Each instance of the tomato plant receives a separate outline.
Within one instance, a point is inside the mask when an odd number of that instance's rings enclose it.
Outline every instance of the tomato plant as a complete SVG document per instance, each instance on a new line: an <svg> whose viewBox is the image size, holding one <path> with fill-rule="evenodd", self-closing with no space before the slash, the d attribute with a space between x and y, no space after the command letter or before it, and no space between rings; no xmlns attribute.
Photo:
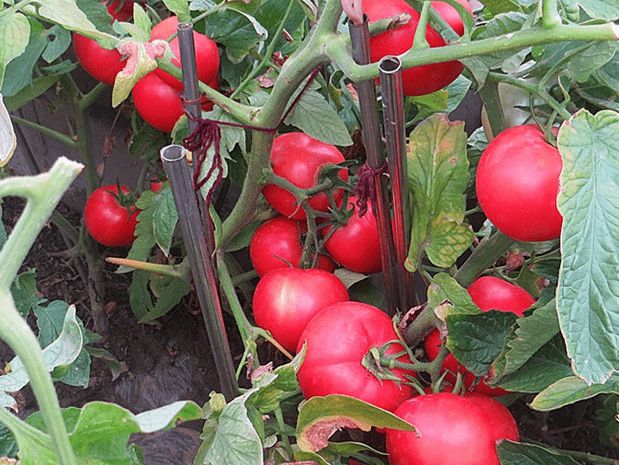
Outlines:
<svg viewBox="0 0 619 465"><path fill-rule="evenodd" d="M524 311L533 305L535 300L530 294L523 289L506 281L490 276L485 276L478 279L466 289L473 302L483 311L495 310L514 313L519 316L523 316ZM452 383L456 382L454 373L462 373L464 377L464 386L468 389L474 384L475 376L458 363L451 353L445 359L442 366L442 370L448 370L452 373L445 378ZM424 348L427 356L433 361L438 356L441 345L441 337L438 330L433 330L426 338L424 342ZM506 394L505 390L488 386L482 381L474 387L474 391L486 395L497 396Z"/></svg>
<svg viewBox="0 0 619 465"><path fill-rule="evenodd" d="M254 294L253 303L253 311L256 322L259 326L269 331L278 342L289 351L295 351L302 333L311 319L323 309L335 303L348 300L348 292L340 280L334 275L325 271L316 269L279 268L268 273L259 282Z"/></svg>
<svg viewBox="0 0 619 465"><path fill-rule="evenodd" d="M365 401L384 409L393 411L406 399L412 395L412 387L404 382L411 373L394 368L393 373L401 382L379 380L364 367L361 362L371 349L379 347L388 342L398 340L391 319L378 308L358 302L344 302L332 305L324 309L311 320L301 335L297 352L306 344L307 348L303 363L298 373L299 383L305 397L324 396L331 394L345 394ZM397 343L389 348L388 353L393 354L398 352Z"/></svg>
<svg viewBox="0 0 619 465"><path fill-rule="evenodd" d="M137 220L138 211L132 206L124 206L119 194L118 185L107 185L96 190L89 196L84 209L84 220L89 233L98 243L110 247L119 247L131 245L133 241ZM130 190L125 186L121 186L122 195L127 196Z"/></svg>
<svg viewBox="0 0 619 465"><path fill-rule="evenodd" d="M282 217L277 217L262 224L255 232L252 237L249 248L251 262L257 274L261 277L276 268L285 268L291 266L300 267L303 253L303 249L300 236L306 232L306 226L302 223ZM331 272L335 271L335 265L329 257L321 254L317 258L316 267Z"/></svg>
<svg viewBox="0 0 619 465"><path fill-rule="evenodd" d="M510 127L498 135L488 146L481 157L477 170L476 185L479 202L484 212L497 228L508 236L521 241L543 241L557 239L561 233L562 218L557 208L557 196L559 189L559 177L562 166L561 156L556 148L548 143L542 131L535 125Z"/></svg>
<svg viewBox="0 0 619 465"><path fill-rule="evenodd" d="M364 11L370 21L374 21L406 14L411 18L408 23L394 29L372 37L370 41L371 53L371 59L375 62L388 55L398 55L407 51L412 47L415 34L419 21L419 13L403 0L366 0L363 4ZM416 96L428 94L440 90L455 80L462 73L464 66L455 60L436 64L415 67L404 71L402 76L404 94L408 96ZM461 36L464 31L463 21L455 8L445 2L437 1L431 3L433 9ZM445 42L438 32L430 26L427 26L425 37L430 47L439 47L444 46ZM463 0L457 1L472 14L472 10L467 1Z"/></svg>
<svg viewBox="0 0 619 465"><path fill-rule="evenodd" d="M335 146L321 142L303 133L295 132L278 136L273 142L270 159L274 174L282 177L299 188L308 189L316 186L319 182L320 171L329 165L335 165L344 162L342 154ZM263 194L271 206L284 216L292 219L301 220L305 218L305 213L293 195L281 187L273 184L267 184L263 189ZM309 204L315 210L325 212L329 207L329 200L325 192L320 192L310 197ZM338 177L345 181L348 177L346 169L338 170ZM333 196L336 201L342 196L341 188L333 191Z"/></svg>
<svg viewBox="0 0 619 465"><path fill-rule="evenodd" d="M449 393L442 393L419 396L404 402L394 413L415 425L416 432L408 432L392 430L387 431L387 449L390 465L432 465L440 463L456 463L460 465L500 465L496 450L497 441L505 439L517 441L519 437L517 425L509 410L497 401L481 396L464 397Z"/></svg>
<svg viewBox="0 0 619 465"><path fill-rule="evenodd" d="M356 272L365 273L375 273L381 271L382 265L377 220L371 207L363 217L359 216L356 204L357 198L352 196L348 200L348 208L354 210L345 225L336 228L332 231L333 227L326 227L323 232L327 238L325 247L331 256L344 267Z"/></svg>

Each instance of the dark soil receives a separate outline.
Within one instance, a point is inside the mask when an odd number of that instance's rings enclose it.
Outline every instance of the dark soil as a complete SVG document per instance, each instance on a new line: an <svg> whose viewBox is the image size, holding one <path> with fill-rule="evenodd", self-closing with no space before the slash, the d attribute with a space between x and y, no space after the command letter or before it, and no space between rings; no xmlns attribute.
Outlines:
<svg viewBox="0 0 619 465"><path fill-rule="evenodd" d="M94 359L91 374L90 385L86 390L57 384L57 389L63 406L81 406L89 401L100 400L116 403L136 413L154 408L179 400L192 400L202 405L207 399L209 392L218 389L218 382L203 323L193 299L188 299L154 325L139 325L129 307L127 289L131 276L115 274L113 266L106 267L106 298L110 324L109 334L100 344L120 360L124 371L115 381L110 371L102 361ZM525 405L530 399L525 397L516 401L510 408L519 422L522 437L542 442L560 448L592 452L607 457L617 457L616 452L600 444L593 421L599 400L578 404L547 414L532 411ZM88 310L88 295L81 278L65 252L67 247L58 231L50 226L43 230L30 253L24 269L36 268L40 294L51 300L60 299L77 305L78 313L88 328L92 328ZM134 440L144 448L146 465L190 465L199 445L199 423L160 433L136 436ZM21 209L21 203L9 200L4 203L3 222L9 228L14 224ZM23 392L23 416L37 408L32 394L27 387ZM0 359L6 363L13 355L6 345L0 344ZM238 354L240 345L237 337L232 337L233 350ZM237 335L232 323L228 321L229 334ZM79 216L65 211L72 220L78 221ZM111 251L121 257L125 251Z"/></svg>

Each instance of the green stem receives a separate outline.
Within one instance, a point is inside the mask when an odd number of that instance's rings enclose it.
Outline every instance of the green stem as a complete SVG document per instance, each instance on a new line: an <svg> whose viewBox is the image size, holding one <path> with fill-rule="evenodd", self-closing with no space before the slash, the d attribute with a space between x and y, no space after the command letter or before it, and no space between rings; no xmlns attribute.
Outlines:
<svg viewBox="0 0 619 465"><path fill-rule="evenodd" d="M0 252L0 261L3 265L0 271L0 316L3 322L0 326L0 338L6 342L22 360L27 371L35 395L59 459L62 465L77 465L64 423L55 390L36 337L16 309L9 289L36 238L64 193L83 168L80 164L70 161L63 157L57 160L51 170L47 173L32 177L10 178L0 182L0 197L10 196L21 196L26 198L28 202L20 219ZM6 426L12 426L9 421Z"/></svg>
<svg viewBox="0 0 619 465"><path fill-rule="evenodd" d="M223 109L227 113L243 124L256 126L254 119L258 109L254 107L242 104L233 100L217 91L206 84L200 81L199 86L200 93L204 95L216 105ZM178 79L182 79L182 72L180 68L162 59L157 59L158 67L167 72Z"/></svg>
<svg viewBox="0 0 619 465"><path fill-rule="evenodd" d="M77 465L73 450L70 443L53 383L36 337L26 322L19 314L12 299L10 291L3 288L0 292L0 306L2 310L2 319L3 323L0 327L0 339L7 343L20 358L26 369L34 392L46 425L53 442L56 453L62 465Z"/></svg>
<svg viewBox="0 0 619 465"><path fill-rule="evenodd" d="M250 281L258 277L258 275L255 270L251 270L234 276L232 277L232 281L235 286L237 286L248 281Z"/></svg>
<svg viewBox="0 0 619 465"><path fill-rule="evenodd" d="M491 236L481 241L467 260L458 270L454 276L455 280L463 287L467 287L486 269L495 263L511 246L515 241L499 231L498 231Z"/></svg>
<svg viewBox="0 0 619 465"><path fill-rule="evenodd" d="M163 275L175 278L188 280L188 276L185 276L178 266L152 263L142 261L123 258L111 257L107 257L105 262L120 266L124 266L136 270L140 270Z"/></svg>
<svg viewBox="0 0 619 465"><path fill-rule="evenodd" d="M428 48L429 46L428 42L426 38L426 31L428 23L430 11L431 11L431 3L428 1L424 1L422 5L422 9L420 15L419 22L416 29L413 42L413 49L417 49Z"/></svg>
<svg viewBox="0 0 619 465"><path fill-rule="evenodd" d="M107 85L103 83L98 83L95 87L81 98L79 104L80 109L85 110L91 107L99 96L107 87Z"/></svg>
<svg viewBox="0 0 619 465"><path fill-rule="evenodd" d="M403 337L409 347L416 347L431 331L437 327L440 322L436 316L433 308L426 306L415 318L411 324L407 327Z"/></svg>
<svg viewBox="0 0 619 465"><path fill-rule="evenodd" d="M39 0L21 0L19 2L4 10L0 11L0 17L10 15L20 10L26 6L36 2Z"/></svg>
<svg viewBox="0 0 619 465"><path fill-rule="evenodd" d="M552 35L545 29L540 27L523 30L490 38L454 44L441 47L417 50L412 53L408 52L401 56L403 68L407 69L416 66L457 60L504 51L517 50L536 45L567 41L615 41L619 39L619 27L611 23L601 25L559 25L553 28ZM343 45L343 39L335 34L326 41L327 53L335 64L350 78L356 82L375 78L379 74L378 63L363 65L356 64Z"/></svg>
<svg viewBox="0 0 619 465"><path fill-rule="evenodd" d="M247 318L244 312L235 290L235 287L222 253L218 251L217 256L217 268L220 284L231 310L246 349L251 338L253 327Z"/></svg>
<svg viewBox="0 0 619 465"><path fill-rule="evenodd" d="M72 149L77 149L78 144L75 140L68 136L60 132L50 128L31 121L20 117L15 115L11 115L11 119L16 123L34 129L40 133L63 144Z"/></svg>
<svg viewBox="0 0 619 465"><path fill-rule="evenodd" d="M460 38L460 37L446 20L441 16L432 8L430 11L430 25L441 34L447 43L457 42ZM419 13L422 10L425 0L407 0L407 2L413 6Z"/></svg>
<svg viewBox="0 0 619 465"><path fill-rule="evenodd" d="M280 405L274 411L275 416L279 429L281 433L282 441L284 448L289 455L290 460L293 460L294 454L287 434L286 433L286 425L284 420L282 410Z"/></svg>
<svg viewBox="0 0 619 465"><path fill-rule="evenodd" d="M241 82L238 88L233 93L230 98L234 99L236 97L241 93L243 89L259 75L270 61L275 50L275 46L280 38L286 22L288 19L295 3L294 1L290 1L282 19L278 26L277 30L273 36L268 46L260 63L255 67L253 69L248 77Z"/></svg>
<svg viewBox="0 0 619 465"><path fill-rule="evenodd" d="M62 214L55 210L54 210L51 215L50 219L55 226L71 241L73 245L77 245L79 240L79 233L73 226Z"/></svg>
<svg viewBox="0 0 619 465"><path fill-rule="evenodd" d="M388 360L380 359L381 366L392 369L396 368L407 371L420 372L424 372L429 373L433 370L434 364L433 362L423 362L411 363L401 362L397 360L393 359L386 359Z"/></svg>
<svg viewBox="0 0 619 465"><path fill-rule="evenodd" d="M562 21L558 9L558 0L542 0L542 16L541 20L543 28L547 29L552 29L559 25L561 25Z"/></svg>
<svg viewBox="0 0 619 465"><path fill-rule="evenodd" d="M498 91L498 83L494 81L490 80L478 91L486 110L491 131L492 131L492 136L495 137L506 128L505 118L499 92Z"/></svg>
<svg viewBox="0 0 619 465"><path fill-rule="evenodd" d="M564 119L569 119L572 115L539 84L533 84L523 80L515 78L511 76L493 72L489 72L488 77L492 80L498 82L503 82L531 93L540 97ZM492 119L489 112L489 119L492 126ZM480 91L480 95L488 85L487 85ZM482 94L485 103L486 101Z"/></svg>

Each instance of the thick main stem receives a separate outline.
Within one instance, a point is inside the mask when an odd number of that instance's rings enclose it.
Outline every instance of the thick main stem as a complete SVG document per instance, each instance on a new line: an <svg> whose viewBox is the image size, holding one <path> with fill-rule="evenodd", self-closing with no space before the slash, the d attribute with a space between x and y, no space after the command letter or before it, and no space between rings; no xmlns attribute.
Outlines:
<svg viewBox="0 0 619 465"><path fill-rule="evenodd" d="M7 343L20 358L26 369L46 426L51 437L58 457L62 465L78 465L70 443L53 383L48 371L36 337L26 322L20 315L15 307L10 291L6 289L0 289L0 306L2 310L2 324L0 324L0 339Z"/></svg>

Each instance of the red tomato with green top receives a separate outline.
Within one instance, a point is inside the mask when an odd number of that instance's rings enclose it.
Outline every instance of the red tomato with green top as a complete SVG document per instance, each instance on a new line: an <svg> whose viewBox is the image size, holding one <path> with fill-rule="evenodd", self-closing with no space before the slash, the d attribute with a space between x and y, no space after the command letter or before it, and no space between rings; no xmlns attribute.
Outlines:
<svg viewBox="0 0 619 465"><path fill-rule="evenodd" d="M489 276L485 276L476 280L467 290L473 301L483 312L494 310L514 313L519 316L523 316L525 310L531 307L536 300L523 289L504 280ZM464 377L464 384L467 389L471 387L475 380L475 376L458 363L453 355L449 353L442 366L442 370L448 370L454 373L462 373ZM440 350L441 338L438 330L434 330L425 338L424 347L429 360L433 360L437 357ZM491 388L482 381L475 387L474 392L494 396L504 395L508 392L501 388ZM445 379L453 384L456 380L455 375L449 373Z"/></svg>
<svg viewBox="0 0 619 465"><path fill-rule="evenodd" d="M108 50L100 46L95 40L73 33L72 35L74 52L81 67L91 76L97 80L111 86L114 86L116 75L123 70L125 63L120 53L115 49Z"/></svg>
<svg viewBox="0 0 619 465"><path fill-rule="evenodd" d="M331 164L338 164L344 162L344 157L335 146L321 142L301 132L293 132L278 136L274 141L271 152L271 165L275 174L284 178L298 187L304 189L314 187L318 184L320 171L325 166ZM285 217L298 220L306 219L305 211L298 205L294 196L281 187L268 183L263 189L263 193L266 199L272 207ZM310 206L316 210L326 212L329 208L329 198L323 191L312 196L309 202ZM348 178L348 172L344 169L340 169L337 176L345 182ZM340 188L333 192L334 199L339 200L343 194Z"/></svg>
<svg viewBox="0 0 619 465"><path fill-rule="evenodd" d="M273 270L279 268L298 267L301 261L303 250L301 236L306 233L307 227L305 223L295 221L279 216L260 225L253 235L249 247L250 257L255 270L260 277ZM315 267L330 272L335 270L335 263L328 257L320 254Z"/></svg>
<svg viewBox="0 0 619 465"><path fill-rule="evenodd" d="M323 309L337 302L347 301L349 297L347 290L341 281L334 275L323 270L315 269L280 268L267 273L259 282L256 288L253 299L253 311L257 325L269 331L272 335L283 347L292 352L296 349L303 331L312 318Z"/></svg>
<svg viewBox="0 0 619 465"><path fill-rule="evenodd" d="M395 414L413 425L417 430L412 432L392 430L387 431L386 444L390 465L500 465L496 449L497 441L506 440L518 441L519 435L517 424L508 409L496 400L482 396L461 396L450 393L440 393L415 397L404 402L400 405Z"/></svg>
<svg viewBox="0 0 619 465"><path fill-rule="evenodd" d="M196 53L196 62L198 79L203 82L214 88L218 88L218 75L220 64L220 59L217 44L207 36L198 32L194 32L194 41ZM154 26L151 32L151 40L159 39L166 40L171 36L177 32L178 20L177 16L171 16ZM179 91L183 90L183 85L181 81L160 69L158 69L154 72L166 83ZM178 38L174 38L170 43L170 47L174 55L171 63L178 67L181 67L179 43Z"/></svg>
<svg viewBox="0 0 619 465"><path fill-rule="evenodd" d="M369 20L373 21L398 16L405 13L412 19L406 24L370 38L371 61L376 62L388 55L399 55L407 51L411 48L420 17L419 13L403 0L364 0L363 9ZM463 65L457 61L418 66L403 71L402 77L404 94L408 96L416 96L429 94L444 88L456 79L464 69ZM464 25L457 10L447 3L439 1L432 1L432 8L461 36L464 32ZM446 45L441 35L429 25L426 30L426 39L430 47L441 47ZM472 9L465 0L456 0L462 5L472 14Z"/></svg>
<svg viewBox="0 0 619 465"><path fill-rule="evenodd" d="M325 308L310 321L300 338L297 351L301 350L305 343L307 347L305 359L297 375L300 386L305 398L335 394L348 395L372 404L386 410L393 411L405 400L411 397L413 389L410 385L389 380L379 380L360 363L371 349L381 347L386 343L398 339L391 320L387 314L375 307L359 302L340 302ZM397 369L391 371L403 381L406 375L413 377L413 373ZM387 352L393 354L400 352L402 348L393 343ZM399 360L410 364L409 357L403 356Z"/></svg>
<svg viewBox="0 0 619 465"><path fill-rule="evenodd" d="M515 240L531 242L552 240L561 237L562 218L557 207L557 197L559 190L559 179L562 168L562 160L558 149L548 143L542 131L535 124L508 128L499 134L487 147L481 156L476 175L476 190L480 206L490 221L502 232Z"/></svg>
<svg viewBox="0 0 619 465"><path fill-rule="evenodd" d="M137 82L132 91L133 98L136 110L141 117L151 126L163 132L170 133L174 127L177 121L184 113L180 96L177 91L162 80L153 71Z"/></svg>
<svg viewBox="0 0 619 465"><path fill-rule="evenodd" d="M121 247L128 246L133 243L139 210L132 206L123 206L119 200L118 185L107 185L99 188L92 192L86 203L84 213L85 225L91 237L101 244L108 247ZM122 195L128 195L131 191L125 186L121 186Z"/></svg>
<svg viewBox="0 0 619 465"><path fill-rule="evenodd" d="M352 271L367 274L376 273L382 271L382 264L378 226L377 221L372 208L369 208L364 216L360 217L356 206L357 198L350 195L348 202L348 208L354 208L355 210L345 226L337 228L325 243L325 248L334 259L344 267ZM324 229L324 235L327 236L331 229L330 225Z"/></svg>

